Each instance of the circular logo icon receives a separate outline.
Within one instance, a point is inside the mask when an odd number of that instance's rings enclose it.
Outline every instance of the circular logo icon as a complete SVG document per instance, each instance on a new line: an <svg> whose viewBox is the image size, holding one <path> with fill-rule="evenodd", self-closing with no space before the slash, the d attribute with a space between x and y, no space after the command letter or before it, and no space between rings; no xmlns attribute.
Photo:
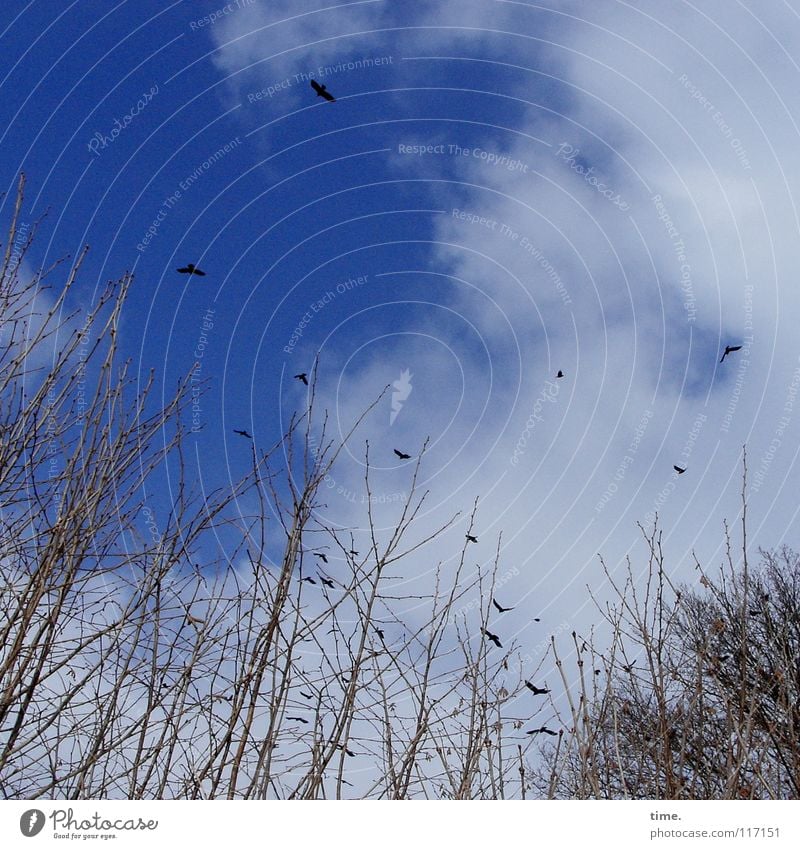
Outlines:
<svg viewBox="0 0 800 849"><path fill-rule="evenodd" d="M30 809L22 814L20 821L20 829L23 835L29 837L33 837L39 834L42 830L45 824L45 814L41 811L37 809Z"/></svg>

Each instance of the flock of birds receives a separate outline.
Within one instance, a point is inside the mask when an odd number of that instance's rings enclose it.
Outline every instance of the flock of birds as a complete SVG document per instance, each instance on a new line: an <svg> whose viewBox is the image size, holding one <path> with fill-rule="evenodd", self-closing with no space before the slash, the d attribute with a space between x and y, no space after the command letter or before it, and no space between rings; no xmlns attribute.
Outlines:
<svg viewBox="0 0 800 849"><path fill-rule="evenodd" d="M317 96L334 103L335 98L325 87L312 78L310 84ZM203 277L207 274L193 263L188 263L176 271L191 276ZM502 649L503 645L498 635L482 627L480 632L496 647ZM550 690L545 687L538 687L525 679L524 685L536 696L549 694ZM559 733L544 726L526 731L527 735L544 734L557 737ZM726 345L720 361L720 365L730 355L742 349L743 345ZM319 572L318 577L325 587L335 588L335 581ZM399 460L405 461L412 459L412 455L396 448L392 450ZM510 611L513 607L503 607L494 597L491 602L500 615ZM245 429L234 429L234 433L252 441L252 435ZM308 386L308 374L304 372L294 375L295 379ZM308 724L308 720L300 716L288 716L288 720ZM328 564L328 557L322 552L311 552L324 563ZM353 758L356 754L341 744L336 747ZM478 538L468 532L465 536L468 543L478 543ZM674 471L680 476L688 470L673 464ZM309 576L301 577L301 581L316 585L316 580ZM385 635L382 629L376 627L376 632L383 643ZM562 370L558 370L556 378L561 380L565 376ZM300 692L303 697L310 699L314 696ZM351 550L350 555L358 556L357 551ZM540 618L535 618L533 622L539 622Z"/></svg>
<svg viewBox="0 0 800 849"><path fill-rule="evenodd" d="M330 102L335 102L335 97L328 91L326 86L311 78L310 85L317 95ZM186 267L177 268L178 273L201 277L206 276L205 272L197 267L194 263L187 263ZM742 345L726 345L725 349L719 362L722 363L728 355L741 350ZM412 455L394 448L394 454L401 460L407 460L412 459ZM304 385L309 386L307 373L294 374L294 379L301 381ZM234 433L249 439L253 437L245 430L235 430ZM673 468L679 476L686 472L686 468L674 465ZM563 370L558 370L555 378L560 379L564 378Z"/></svg>

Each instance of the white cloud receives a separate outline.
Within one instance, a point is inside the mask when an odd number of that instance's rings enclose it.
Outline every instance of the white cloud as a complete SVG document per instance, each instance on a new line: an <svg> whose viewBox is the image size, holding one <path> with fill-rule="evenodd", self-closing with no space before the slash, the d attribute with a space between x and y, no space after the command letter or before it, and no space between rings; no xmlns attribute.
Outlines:
<svg viewBox="0 0 800 849"><path fill-rule="evenodd" d="M797 269L797 217L791 189L799 168L796 117L789 107L795 70L787 46L798 23L796 16L707 2L699 12L684 5L557 3L539 42L508 39L508 50L490 61L515 62L527 46L529 73L520 73L502 92L541 104L505 135L488 126L482 149L528 166L512 171L475 156L391 156L393 173L431 178L430 193L439 209L429 270L439 277L433 290L438 307L399 319L398 326L437 337L442 346L398 347L398 357L367 365L343 345L341 360L329 359L330 375L343 375L346 392L329 392L325 400L346 422L404 367L416 374L409 414L425 398L423 409L389 429L386 406L367 425L371 445L418 445L429 432L434 442L423 476L432 491L426 528L481 494L481 542L503 532L503 564L522 567L518 582L567 621L586 600L583 583L597 583L597 551L615 565L639 543L637 524L657 510L663 519L671 563L692 581L690 551L712 563L723 556L722 521L740 510L741 444L748 442L752 491L751 520L762 546L792 541L796 504L788 489L795 462L796 413L781 427L798 363L792 318L800 306L796 287L784 285ZM436 4L415 21L441 27L403 35L406 42L447 57L466 47L466 39L446 27L458 17L455 4ZM460 5L462 25L526 29L509 4ZM509 463L544 384L560 367L568 375L527 438L517 466ZM435 122L397 138L404 143L466 144L457 124ZM753 334L752 346L719 366L720 348ZM460 527L438 547L430 561L455 557ZM498 224L493 228L453 217L453 207ZM402 472L385 470L378 485L392 490ZM346 485L358 487L360 467L354 457ZM491 51L498 37L490 33L474 49ZM419 63L400 66L404 78L422 73ZM574 160L557 153L562 143L578 150ZM688 467L687 475L675 479L672 464ZM601 194L608 187L629 210ZM756 13L769 23L771 35L752 18ZM469 323L476 337L457 336ZM356 521L357 509L341 520ZM475 79L465 70L465 88Z"/></svg>
<svg viewBox="0 0 800 849"><path fill-rule="evenodd" d="M324 3L319 0L279 0L266 4L252 4L219 20L207 32L217 47L213 60L223 73L230 76L233 87L239 93L277 86L282 94L299 87L308 88L307 80L296 80L295 74L325 76L324 68L358 57L362 51L371 49L374 38L372 31L380 26L387 5L377 0L359 0L341 3Z"/></svg>

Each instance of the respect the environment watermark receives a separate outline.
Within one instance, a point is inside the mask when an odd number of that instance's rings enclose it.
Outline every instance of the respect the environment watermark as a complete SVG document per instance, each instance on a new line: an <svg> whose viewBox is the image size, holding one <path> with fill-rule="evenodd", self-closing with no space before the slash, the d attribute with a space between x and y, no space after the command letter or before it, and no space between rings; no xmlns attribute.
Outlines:
<svg viewBox="0 0 800 849"><path fill-rule="evenodd" d="M498 220L453 207L451 214L453 218L473 224L484 227L505 237L514 243L533 258L541 267L553 283L562 301L563 305L567 306L572 303L571 298L559 274L540 248L524 235Z"/></svg>
<svg viewBox="0 0 800 849"><path fill-rule="evenodd" d="M189 190L211 167L241 144L241 139L237 136L225 144L204 160L180 181L174 192L163 201L157 213L142 238L137 245L137 251L142 252L146 251L153 239L157 236L162 225L167 218L170 212L180 200L185 192Z"/></svg>
<svg viewBox="0 0 800 849"><path fill-rule="evenodd" d="M319 80L342 72L393 64L393 56L366 57L349 61L345 61L329 66L320 66L308 72L299 72L274 82L262 88L247 94L247 101L251 104L266 99L270 99L276 94L297 85L310 83L311 79Z"/></svg>

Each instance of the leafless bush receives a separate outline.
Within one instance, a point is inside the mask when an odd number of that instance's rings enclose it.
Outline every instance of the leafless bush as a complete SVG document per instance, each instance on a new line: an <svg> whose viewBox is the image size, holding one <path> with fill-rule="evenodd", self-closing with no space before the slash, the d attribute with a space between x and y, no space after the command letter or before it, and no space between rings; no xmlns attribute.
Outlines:
<svg viewBox="0 0 800 849"><path fill-rule="evenodd" d="M607 571L618 601L614 606L597 606L613 634L608 651L599 654L592 645L575 645L578 667L577 688L564 679L569 695L570 714L564 719L570 730L559 748L547 752L547 768L537 770L536 787L550 797L668 799L796 799L800 785L800 556L786 548L778 552L761 551L761 570L749 572L746 551L739 565L733 561L728 530L728 563L714 579L697 564L699 587L674 587L666 573L659 530L644 534L651 555L645 585L638 587L630 561L624 585L618 585Z"/></svg>
<svg viewBox="0 0 800 849"><path fill-rule="evenodd" d="M520 678L508 670L514 645L498 650L481 637L498 560L467 577L464 546L455 566L439 563L433 587L410 596L399 591L388 570L414 561L459 515L420 539L414 530L425 496L416 485L422 457L411 474L410 494L389 534L377 534L371 508L369 446L365 455L365 532L370 544L357 553L348 532L319 520L320 487L349 438L334 444L311 404L268 451L252 450L250 469L235 486L206 494L186 474L181 416L191 401L188 375L164 406L151 399L152 380L139 391L119 352L118 329L131 280L110 285L87 314L67 312L83 257L79 257L55 295L45 285L60 265L25 281L22 263L7 250L0 287L0 794L7 798L277 798L376 797L500 798L523 795L529 782L523 755L531 740L521 735ZM162 482L167 464L174 474L169 507L147 495ZM15 242L22 197L22 182L7 246ZM320 550L331 562L321 568Z"/></svg>

